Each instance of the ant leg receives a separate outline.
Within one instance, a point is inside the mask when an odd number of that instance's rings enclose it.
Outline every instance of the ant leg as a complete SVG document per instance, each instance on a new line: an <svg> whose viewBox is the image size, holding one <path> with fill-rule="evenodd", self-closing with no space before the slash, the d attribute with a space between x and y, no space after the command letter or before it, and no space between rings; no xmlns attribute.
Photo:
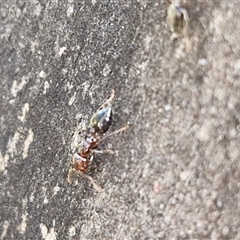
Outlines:
<svg viewBox="0 0 240 240"><path fill-rule="evenodd" d="M96 154L114 154L114 151L110 149L105 149L107 150L93 150L93 153Z"/></svg>
<svg viewBox="0 0 240 240"><path fill-rule="evenodd" d="M69 154L69 158L71 158L70 163L71 166L68 172L67 179L67 181L70 185L72 182L72 178L75 173L76 173L76 169L72 167L76 161L74 157L75 156L73 156Z"/></svg>
<svg viewBox="0 0 240 240"><path fill-rule="evenodd" d="M189 19L188 12L184 9L182 9L182 11L184 18L185 21L184 34L187 39L189 36Z"/></svg>
<svg viewBox="0 0 240 240"><path fill-rule="evenodd" d="M128 129L129 127L129 125L127 125L123 127L105 136L101 139L100 140L99 142L101 142L105 140L107 138L111 136L115 135L124 131Z"/></svg>
<svg viewBox="0 0 240 240"><path fill-rule="evenodd" d="M82 176L90 181L94 189L98 192L104 192L104 189L99 186L94 180L91 176L84 174L80 175Z"/></svg>
<svg viewBox="0 0 240 240"><path fill-rule="evenodd" d="M115 92L112 88L112 92L109 98L110 99L108 99L99 107L97 111L98 111L106 107L111 105L111 103L113 100L115 96Z"/></svg>
<svg viewBox="0 0 240 240"><path fill-rule="evenodd" d="M76 162L78 158L82 158L77 154L73 154L75 155L71 156L71 163L70 161L71 166L68 172L67 178L67 182L70 184L72 183L72 179L73 175L74 175L79 172L73 167Z"/></svg>
<svg viewBox="0 0 240 240"><path fill-rule="evenodd" d="M70 184L72 184L72 179L73 175L77 172L76 171L74 168L70 168L68 172L67 178L67 182Z"/></svg>
<svg viewBox="0 0 240 240"><path fill-rule="evenodd" d="M72 177L74 174L78 174L77 175L87 179L90 181L94 189L98 192L102 192L105 190L103 189L95 182L93 178L88 175L81 172L76 171L74 168L70 168L68 172L68 175L67 180L69 184L72 184Z"/></svg>

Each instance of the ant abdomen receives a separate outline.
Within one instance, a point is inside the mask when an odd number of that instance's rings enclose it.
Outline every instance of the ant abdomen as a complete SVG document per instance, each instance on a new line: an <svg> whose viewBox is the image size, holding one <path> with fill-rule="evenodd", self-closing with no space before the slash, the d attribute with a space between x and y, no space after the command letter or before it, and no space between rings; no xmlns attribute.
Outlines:
<svg viewBox="0 0 240 240"><path fill-rule="evenodd" d="M93 115L90 121L90 124L93 129L94 127L95 132L102 134L109 130L110 125L111 127L112 119L112 109L109 107L100 110Z"/></svg>

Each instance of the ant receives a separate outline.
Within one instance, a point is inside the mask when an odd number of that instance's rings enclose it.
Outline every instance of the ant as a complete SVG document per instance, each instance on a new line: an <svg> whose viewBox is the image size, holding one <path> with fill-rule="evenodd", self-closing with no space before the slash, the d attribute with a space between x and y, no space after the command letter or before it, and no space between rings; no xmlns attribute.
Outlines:
<svg viewBox="0 0 240 240"><path fill-rule="evenodd" d="M77 146L76 151L72 158L72 165L69 170L67 179L70 184L72 183L72 175L75 173L81 174L90 180L95 188L99 191L103 190L96 185L91 177L87 175L93 169L94 165L93 158L95 153L115 153L111 150L107 150L99 151L97 149L100 143L107 138L111 136L121 132L129 128L129 126L127 125L105 136L104 135L108 130L112 123L112 108L110 107L111 103L115 96L115 91L113 89L112 93L109 99L104 102L99 108L96 113L92 115L90 122L88 126L84 131L82 135L82 142Z"/></svg>
<svg viewBox="0 0 240 240"><path fill-rule="evenodd" d="M167 0L170 4L167 11L167 22L172 32L171 40L174 40L183 34L184 38L185 37L187 44L189 44L188 41L189 21L189 17L188 12L185 8L181 6L180 0Z"/></svg>

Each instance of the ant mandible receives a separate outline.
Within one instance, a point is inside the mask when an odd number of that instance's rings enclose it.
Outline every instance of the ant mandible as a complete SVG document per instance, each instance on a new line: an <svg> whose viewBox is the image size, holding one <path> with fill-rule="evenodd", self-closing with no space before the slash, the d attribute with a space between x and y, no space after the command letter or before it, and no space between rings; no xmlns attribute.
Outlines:
<svg viewBox="0 0 240 240"><path fill-rule="evenodd" d="M114 135L125 130L130 127L128 125L121 128L113 132L106 136L104 135L108 130L111 125L112 121L112 110L110 106L112 101L115 96L115 91L112 89L112 93L109 99L104 102L99 108L96 113L92 116L88 127L84 130L82 141L77 148L77 152L73 155L72 160L71 167L68 173L68 181L71 185L72 181L72 176L75 172L83 175L87 177L94 185L94 183L90 176L86 176L91 170L93 166L93 158L95 153L105 153L103 152L114 153L110 150L97 151L99 144L104 140L110 136Z"/></svg>

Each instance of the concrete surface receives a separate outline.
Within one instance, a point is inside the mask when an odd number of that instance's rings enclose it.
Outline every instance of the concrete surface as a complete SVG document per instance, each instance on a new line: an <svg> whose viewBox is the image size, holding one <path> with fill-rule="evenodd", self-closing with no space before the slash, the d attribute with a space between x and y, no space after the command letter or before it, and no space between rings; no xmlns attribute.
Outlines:
<svg viewBox="0 0 240 240"><path fill-rule="evenodd" d="M190 48L186 49L185 39L179 38L174 43L170 41L171 34L166 22L167 1L132 0L128 1L77 1L67 0L45 1L0 1L0 77L1 81L0 98L0 128L1 134L0 151L0 239L205 239L240 239L240 164L239 160L240 126L240 47L239 43L240 33L240 3L236 1L204 1L195 3L189 8L190 22ZM126 124L130 124L132 128L122 134L108 139L102 144L101 149L115 149L115 156L103 155L98 157L102 171L92 174L93 179L106 191L98 193L86 179L77 178L71 186L66 181L72 135L81 121L87 121L105 98L109 96L112 88L116 90L116 98L113 104L114 122L110 132Z"/></svg>

